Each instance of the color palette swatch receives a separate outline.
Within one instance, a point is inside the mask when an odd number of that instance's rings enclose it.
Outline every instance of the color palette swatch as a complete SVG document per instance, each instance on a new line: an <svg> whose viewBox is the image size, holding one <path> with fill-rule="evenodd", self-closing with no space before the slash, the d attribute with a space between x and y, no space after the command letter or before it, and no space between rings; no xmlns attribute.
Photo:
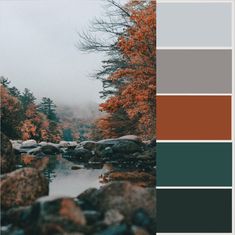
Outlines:
<svg viewBox="0 0 235 235"><path fill-rule="evenodd" d="M234 48L232 43L233 39L233 14L234 0L220 1L216 0L206 1L162 1L157 3L157 148L157 233L233 233L232 223L233 219L232 208L233 173L232 144L233 135L232 130L233 123L232 112L233 91L232 86Z"/></svg>

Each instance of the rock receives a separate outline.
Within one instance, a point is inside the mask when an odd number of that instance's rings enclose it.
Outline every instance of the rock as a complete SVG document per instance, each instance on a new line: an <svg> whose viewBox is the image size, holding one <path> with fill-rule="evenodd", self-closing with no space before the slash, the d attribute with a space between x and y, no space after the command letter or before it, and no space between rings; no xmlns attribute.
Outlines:
<svg viewBox="0 0 235 235"><path fill-rule="evenodd" d="M11 225L6 228L1 228L1 235L25 235L25 234L24 230L23 230L19 228L13 227Z"/></svg>
<svg viewBox="0 0 235 235"><path fill-rule="evenodd" d="M136 211L135 212L133 215L132 221L134 225L135 225L146 228L147 230L150 227L152 222L150 218L146 212L146 211L141 208Z"/></svg>
<svg viewBox="0 0 235 235"><path fill-rule="evenodd" d="M6 173L10 172L15 169L15 166L17 162L17 160L12 148L12 145L9 139L1 132L1 152L0 159L1 169L1 173Z"/></svg>
<svg viewBox="0 0 235 235"><path fill-rule="evenodd" d="M142 142L141 138L135 135L127 135L120 137L117 139L131 140L131 141Z"/></svg>
<svg viewBox="0 0 235 235"><path fill-rule="evenodd" d="M25 207L19 207L13 208L7 211L6 215L6 219L8 223L9 224L13 224L17 226L23 227L27 226L28 223L30 219L30 213L31 207L29 206Z"/></svg>
<svg viewBox="0 0 235 235"><path fill-rule="evenodd" d="M45 141L42 141L41 143L40 141L38 145L41 146L45 146L49 144Z"/></svg>
<svg viewBox="0 0 235 235"><path fill-rule="evenodd" d="M100 232L93 234L96 235L130 235L132 234L130 230L126 224L123 224L119 225L111 226L104 230Z"/></svg>
<svg viewBox="0 0 235 235"><path fill-rule="evenodd" d="M55 145L47 144L49 145L45 145L41 147L41 150L44 154L49 155L59 154L60 153L60 149L54 146Z"/></svg>
<svg viewBox="0 0 235 235"><path fill-rule="evenodd" d="M104 223L108 225L115 225L119 224L124 220L124 216L117 210L113 209L109 210L105 213Z"/></svg>
<svg viewBox="0 0 235 235"><path fill-rule="evenodd" d="M89 150L82 148L77 148L73 150L71 150L66 154L69 154L72 158L73 159L81 160L85 161L89 161L89 160L92 156L91 150L90 152Z"/></svg>
<svg viewBox="0 0 235 235"><path fill-rule="evenodd" d="M86 210L88 211L83 211L85 217L87 222L87 224L93 224L100 220L101 218L101 213L97 211L93 210Z"/></svg>
<svg viewBox="0 0 235 235"><path fill-rule="evenodd" d="M108 158L108 159L112 158L113 154L113 151L111 147L106 147L106 148L100 151L99 153L99 157L104 158Z"/></svg>
<svg viewBox="0 0 235 235"><path fill-rule="evenodd" d="M65 147L63 148L74 147L75 148L78 144L76 141L60 141L59 143L59 147Z"/></svg>
<svg viewBox="0 0 235 235"><path fill-rule="evenodd" d="M104 186L97 190L92 192L86 193L86 201L88 201L96 208L101 212L104 213L112 209L118 210L122 214L124 215L126 220L131 221L135 212L141 208L145 211L149 218L155 221L156 216L155 211L156 205L156 201L155 188L144 188L133 185L128 182L113 182ZM81 194L78 198L80 199ZM82 197L84 198L84 194Z"/></svg>
<svg viewBox="0 0 235 235"><path fill-rule="evenodd" d="M120 154L128 154L142 151L142 147L143 143L125 139L105 139L107 140L103 140L99 141L96 143L95 152L98 156L102 158L111 157L115 159L116 158L120 158L120 156L114 156L115 153L115 155Z"/></svg>
<svg viewBox="0 0 235 235"><path fill-rule="evenodd" d="M121 153L129 154L130 153L141 152L142 150L141 146L136 143L137 142L126 140L122 140L124 141L121 141L115 144L112 148L114 152Z"/></svg>
<svg viewBox="0 0 235 235"><path fill-rule="evenodd" d="M95 210L95 208L92 204L90 200L90 199L94 193L95 192L98 190L95 188L90 188L86 190L79 195L77 196L78 202L78 203L80 207L83 211L90 210L88 211L93 210L91 211Z"/></svg>
<svg viewBox="0 0 235 235"><path fill-rule="evenodd" d="M31 204L38 198L45 195L48 195L48 182L46 178L41 173L41 172L33 168L22 168L7 174L3 175L0 182L1 202L1 206L5 209L10 208L16 206L26 206Z"/></svg>
<svg viewBox="0 0 235 235"><path fill-rule="evenodd" d="M28 234L38 234L42 235L53 234L68 234L78 232L80 227L86 225L86 220L84 214L80 208L73 199L68 197L64 198L58 197L42 197L35 202L32 206L31 213L31 225L29 229L30 233Z"/></svg>
<svg viewBox="0 0 235 235"><path fill-rule="evenodd" d="M24 141L18 140L10 140L10 141L12 145L13 150L15 154L19 154L27 152L27 150L23 149L21 149L22 145L22 142Z"/></svg>
<svg viewBox="0 0 235 235"><path fill-rule="evenodd" d="M96 142L94 141L84 141L80 143L81 146L86 149L91 151L94 150L95 150Z"/></svg>
<svg viewBox="0 0 235 235"><path fill-rule="evenodd" d="M75 165L71 167L71 170L78 170L83 168L84 167L77 165Z"/></svg>
<svg viewBox="0 0 235 235"><path fill-rule="evenodd" d="M69 146L69 142L67 141L60 141L59 144L59 146L65 148Z"/></svg>
<svg viewBox="0 0 235 235"><path fill-rule="evenodd" d="M35 140L31 139L29 140L23 141L22 146L22 148L33 148L38 146L37 142Z"/></svg>
<svg viewBox="0 0 235 235"><path fill-rule="evenodd" d="M28 151L27 153L31 155L43 155L42 150L42 148L41 147L37 147L35 148L34 148Z"/></svg>

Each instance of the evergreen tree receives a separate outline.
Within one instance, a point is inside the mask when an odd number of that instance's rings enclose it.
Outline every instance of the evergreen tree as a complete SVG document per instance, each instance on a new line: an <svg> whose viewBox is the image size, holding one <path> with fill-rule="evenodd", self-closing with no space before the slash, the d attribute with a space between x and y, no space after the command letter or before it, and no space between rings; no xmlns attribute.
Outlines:
<svg viewBox="0 0 235 235"><path fill-rule="evenodd" d="M38 107L39 111L45 114L49 120L53 121L58 122L58 119L56 113L56 106L53 101L49 98L45 97L43 97L41 102Z"/></svg>
<svg viewBox="0 0 235 235"><path fill-rule="evenodd" d="M25 88L23 93L22 94L21 96L20 94L20 101L21 101L24 112L26 112L26 111L29 106L29 105L34 104L36 99L33 94L29 89Z"/></svg>

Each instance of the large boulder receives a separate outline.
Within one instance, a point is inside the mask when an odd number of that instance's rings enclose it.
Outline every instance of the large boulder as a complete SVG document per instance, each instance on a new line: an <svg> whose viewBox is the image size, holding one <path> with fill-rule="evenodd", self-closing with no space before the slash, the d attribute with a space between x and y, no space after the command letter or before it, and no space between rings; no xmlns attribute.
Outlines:
<svg viewBox="0 0 235 235"><path fill-rule="evenodd" d="M75 160L88 161L89 161L89 159L93 156L91 151L88 150L84 148L80 147L81 148L77 148L73 150L69 150L67 153L70 157L71 158Z"/></svg>
<svg viewBox="0 0 235 235"><path fill-rule="evenodd" d="M141 138L135 135L124 135L126 136L122 136L117 139L131 140L130 141L142 142Z"/></svg>
<svg viewBox="0 0 235 235"><path fill-rule="evenodd" d="M16 157L13 152L12 145L9 139L1 132L1 153L0 157L1 169L1 173L7 173L15 169L15 166L17 161Z"/></svg>
<svg viewBox="0 0 235 235"><path fill-rule="evenodd" d="M60 197L42 197L35 202L32 206L31 210L31 214L29 216L30 223L28 228L29 234L39 235L58 234L68 234L74 232L79 232L79 228L86 225L86 220L84 215L82 211L78 205L73 199L68 197L64 198Z"/></svg>
<svg viewBox="0 0 235 235"><path fill-rule="evenodd" d="M120 153L124 153L128 154L130 153L141 152L142 150L141 146L135 142L133 141L127 140L123 140L115 144L112 148L114 152Z"/></svg>
<svg viewBox="0 0 235 235"><path fill-rule="evenodd" d="M35 140L31 139L29 140L23 141L22 146L22 148L34 148L38 146L37 142Z"/></svg>
<svg viewBox="0 0 235 235"><path fill-rule="evenodd" d="M82 147L88 150L91 150L89 151L95 150L96 142L94 141L82 141L80 144Z"/></svg>
<svg viewBox="0 0 235 235"><path fill-rule="evenodd" d="M98 210L103 213L104 213L112 209L119 211L123 215L124 215L126 220L131 221L136 212L141 208L147 214L152 221L155 221L156 217L156 210L155 212L156 205L156 201L155 188L143 188L132 184L128 182L112 182L102 187L98 190L87 191L80 195L77 199L84 200L88 203L88 202Z"/></svg>
<svg viewBox="0 0 235 235"><path fill-rule="evenodd" d="M47 145L45 145L41 147L41 151L45 154L50 155L58 154L60 153L60 149L53 145L49 144Z"/></svg>
<svg viewBox="0 0 235 235"><path fill-rule="evenodd" d="M45 195L48 195L48 182L46 178L41 173L41 172L33 168L23 168L1 176L0 186L1 200L1 205L3 209L7 209L16 206L26 206L31 204L38 198Z"/></svg>
<svg viewBox="0 0 235 235"><path fill-rule="evenodd" d="M95 148L95 153L99 156L101 157L106 156L106 151L104 150L109 150L110 156L111 156L116 153L119 154L128 154L142 151L142 145L144 145L140 142L135 141L131 140L123 139L106 139L97 142ZM110 149L111 147L112 152L108 149Z"/></svg>

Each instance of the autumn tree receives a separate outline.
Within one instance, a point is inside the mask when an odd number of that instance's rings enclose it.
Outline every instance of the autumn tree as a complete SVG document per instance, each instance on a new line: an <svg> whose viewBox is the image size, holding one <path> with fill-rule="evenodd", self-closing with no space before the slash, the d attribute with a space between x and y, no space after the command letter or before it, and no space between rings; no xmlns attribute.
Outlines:
<svg viewBox="0 0 235 235"><path fill-rule="evenodd" d="M46 141L57 142L61 140L61 128L59 124L51 120L43 113L38 110L35 101L36 99L33 94L30 90L26 88L22 94L16 87L10 87L10 81L4 77L0 77L1 87L1 129L5 135L13 139L21 138L24 140L30 139L34 139L38 141Z"/></svg>
<svg viewBox="0 0 235 235"><path fill-rule="evenodd" d="M1 100L0 104L1 112L1 130L4 134L10 138L16 139L21 137L20 129L20 125L22 120L22 107L20 101L15 97L9 94L9 92L7 88L2 84L1 87Z"/></svg>
<svg viewBox="0 0 235 235"><path fill-rule="evenodd" d="M145 138L152 138L155 134L155 118L156 70L156 19L155 15L156 9L156 5L155 1L131 1L123 7L112 0L107 0L114 11L108 11L108 21L96 19L93 23L91 33L87 33L81 36L83 40L80 46L81 49L89 52L98 51L106 52L108 59L103 62L103 67L96 75L103 83L103 90L100 95L106 100L100 106L101 110L109 114L98 122L98 126L105 131L104 137L120 136L124 133L118 128L114 127L120 125L120 121L122 120L121 124L126 127L127 134L130 123L133 128L132 134L139 134ZM111 40L97 41L96 37L91 35L94 31L108 34Z"/></svg>

